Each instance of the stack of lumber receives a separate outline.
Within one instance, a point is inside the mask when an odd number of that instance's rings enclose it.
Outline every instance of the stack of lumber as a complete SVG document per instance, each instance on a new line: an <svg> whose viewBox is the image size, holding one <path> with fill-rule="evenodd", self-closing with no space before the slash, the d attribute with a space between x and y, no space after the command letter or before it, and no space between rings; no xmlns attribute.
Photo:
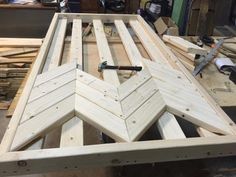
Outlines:
<svg viewBox="0 0 236 177"><path fill-rule="evenodd" d="M8 100L12 98L13 98L21 84L29 69L35 58L40 47L42 43L42 39L38 39L6 38L0 38L0 101L4 100Z"/></svg>
<svg viewBox="0 0 236 177"><path fill-rule="evenodd" d="M185 66L188 69L192 71L193 71L195 66L194 63L195 63L194 61L198 55L205 55L207 54L207 50L196 45L180 37L174 36L165 35L164 34L163 39L166 44L173 52Z"/></svg>

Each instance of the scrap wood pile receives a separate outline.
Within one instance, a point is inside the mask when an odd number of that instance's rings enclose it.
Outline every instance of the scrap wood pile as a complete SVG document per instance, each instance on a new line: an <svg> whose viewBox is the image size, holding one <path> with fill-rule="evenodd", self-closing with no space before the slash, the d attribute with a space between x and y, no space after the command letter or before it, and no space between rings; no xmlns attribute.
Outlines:
<svg viewBox="0 0 236 177"><path fill-rule="evenodd" d="M40 46L41 46L42 40L43 39L33 39L13 38L0 38L0 104L0 109L7 109L9 105L9 101L7 100L13 99L15 95L27 73L36 56Z"/></svg>
<svg viewBox="0 0 236 177"><path fill-rule="evenodd" d="M179 59L185 66L185 67L191 71L193 71L196 63L193 61L201 55L205 55L207 54L207 50L196 45L180 37L174 36L165 35L164 34L163 39L166 44Z"/></svg>
<svg viewBox="0 0 236 177"><path fill-rule="evenodd" d="M197 43L198 37L186 37L180 38L182 37L163 35L163 40L166 44L179 59L185 66L185 67L191 71L193 71L195 66L195 62L193 62L201 56L199 55L205 55L207 54L207 50L208 50L212 49L208 46L204 45L204 49L194 44L195 43ZM234 61L236 61L236 40L235 36L230 38L225 38L224 41L223 45L219 48L217 57L227 57L233 60ZM218 37L214 37L214 42L217 43L222 37L216 38Z"/></svg>

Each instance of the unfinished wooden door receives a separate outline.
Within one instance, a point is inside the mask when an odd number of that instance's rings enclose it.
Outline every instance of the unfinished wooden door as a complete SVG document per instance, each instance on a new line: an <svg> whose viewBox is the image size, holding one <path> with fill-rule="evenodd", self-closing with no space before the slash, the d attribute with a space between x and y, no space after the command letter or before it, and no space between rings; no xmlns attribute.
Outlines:
<svg viewBox="0 0 236 177"><path fill-rule="evenodd" d="M233 155L235 151L235 125L189 73L143 20L140 16L132 15L56 14L49 29L19 103L0 146L0 173L5 175L30 173L72 169L88 166L111 165L119 165L210 157ZM142 66L142 71L135 73L129 73L125 80L120 78L128 73L112 70L104 70L100 78L87 72L84 49L86 41L83 37L82 23L93 23L94 39L86 42L95 42L97 49L94 58L102 62L106 61L110 66L119 63L123 56L127 55L129 65ZM112 138L116 143L96 145L84 145L83 126L84 122L88 123L101 132ZM48 149L41 149L44 137L52 130L61 127L60 147ZM183 119L195 126L200 137L187 138L176 118ZM160 133L162 140L144 141L139 141L141 137L154 123ZM113 24L119 36L116 40L108 38L105 33L104 27L107 23ZM116 43L117 39L122 47L123 53L118 54L118 59L114 59L113 55L115 51L111 46L112 41ZM65 43L70 46L68 59L65 64L62 60L65 52ZM66 30L72 25L71 37L67 37L69 31ZM140 50L145 50L145 56ZM50 160L50 165L46 162ZM93 61L91 65L97 62Z"/></svg>

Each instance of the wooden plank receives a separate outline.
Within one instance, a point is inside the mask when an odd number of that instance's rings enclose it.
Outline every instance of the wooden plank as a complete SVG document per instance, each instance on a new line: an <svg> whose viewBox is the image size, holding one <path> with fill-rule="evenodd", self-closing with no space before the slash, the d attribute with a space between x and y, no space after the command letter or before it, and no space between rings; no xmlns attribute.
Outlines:
<svg viewBox="0 0 236 177"><path fill-rule="evenodd" d="M124 20L122 21L127 22L132 19L134 20L137 19L137 15L129 14L110 14L108 15L106 14L84 13L77 14L73 13L68 14L66 13L60 13L59 16L59 18L67 18L68 20L68 22L73 22L74 19L78 18L82 20L84 24L85 23L89 23L93 22L94 19L97 19L103 21L105 23L113 23L115 19L116 20Z"/></svg>
<svg viewBox="0 0 236 177"><path fill-rule="evenodd" d="M165 59L161 51L156 47L152 41L152 39L145 32L143 28L137 20L132 20L129 22L133 30L140 40L147 52L151 58L151 60L157 61L161 61L165 63L166 63Z"/></svg>
<svg viewBox="0 0 236 177"><path fill-rule="evenodd" d="M0 51L0 57L4 57L16 55L29 53L33 52L38 51L38 48L18 48L16 49L12 49L4 51Z"/></svg>
<svg viewBox="0 0 236 177"><path fill-rule="evenodd" d="M96 37L98 49L99 53L100 61L101 62L107 61L107 64L110 65L114 65L114 61L113 61L109 46L107 41L101 20L93 20L94 29ZM118 76L116 71L115 70L111 71L105 70L103 72L103 76L104 80L105 80L114 85L117 86L120 84Z"/></svg>
<svg viewBox="0 0 236 177"><path fill-rule="evenodd" d="M52 40L52 35L54 31L57 24L58 17L57 13L53 18L53 19L48 31L43 44L41 47L40 51L33 67L29 77L30 79L26 81L26 86L23 91L22 94L24 96L21 96L17 107L9 124L7 129L1 142L0 151L0 155L9 151L15 135L18 125L20 122L22 114L23 114L24 108L27 103L30 92L34 84L34 82L36 78L39 71L42 67L46 58L46 56Z"/></svg>
<svg viewBox="0 0 236 177"><path fill-rule="evenodd" d="M70 106L75 104L74 94L57 103L47 108L47 109L40 113L34 116L33 118L21 123L18 127L17 130L11 149L11 151L18 150L26 145L36 138L40 136L44 136L46 132L48 132L54 128L65 122L71 118L74 117L74 107ZM47 121L45 121L45 117L47 117ZM54 98L50 98L48 99L52 99Z"/></svg>
<svg viewBox="0 0 236 177"><path fill-rule="evenodd" d="M168 43L167 42L167 46L171 48L173 50L174 50L187 58L191 61L194 61L196 57L196 54L189 53L185 52L182 50L176 47L175 46Z"/></svg>
<svg viewBox="0 0 236 177"><path fill-rule="evenodd" d="M42 44L43 40L39 38L0 38L0 46L3 47L40 47Z"/></svg>
<svg viewBox="0 0 236 177"><path fill-rule="evenodd" d="M71 39L70 56L70 61L74 61L78 62L78 64L82 65L83 61L81 60L83 60L82 55L82 21L79 19L74 19L73 22L72 35Z"/></svg>
<svg viewBox="0 0 236 177"><path fill-rule="evenodd" d="M83 129L83 121L81 120L76 116L75 117L65 123L62 127L61 137L60 142L60 147L66 147L81 146L84 144ZM83 69L83 59L82 36L82 20L78 19L74 19L73 21L72 36L70 52L70 57L69 62L73 62L74 61L78 64L80 69Z"/></svg>
<svg viewBox="0 0 236 177"><path fill-rule="evenodd" d="M70 83L75 80L75 75L76 71L74 70L71 71L63 75L53 79L48 82L42 84L37 86L32 89L31 94L29 98L28 103L29 103L57 89L69 83Z"/></svg>
<svg viewBox="0 0 236 177"><path fill-rule="evenodd" d="M127 129L129 133L129 141L132 141L137 140L146 132L149 127L155 123L160 115L162 115L166 108L164 101L159 91L156 91L147 101L129 117L126 119L126 123ZM145 116L145 120L144 118Z"/></svg>
<svg viewBox="0 0 236 177"><path fill-rule="evenodd" d="M163 35L163 40L168 43L169 43L174 46L184 51L185 52L195 54L203 55L207 55L207 50L196 45L180 37L175 36Z"/></svg>
<svg viewBox="0 0 236 177"><path fill-rule="evenodd" d="M67 19L60 19L58 22L57 28L53 37L53 40L51 45L50 48L45 65L44 64L43 72L47 71L49 67L50 68L52 69L60 65L62 53L63 52L64 40L66 31L67 23Z"/></svg>
<svg viewBox="0 0 236 177"><path fill-rule="evenodd" d="M129 59L133 66L142 66L142 61L141 63L142 58L143 58L134 42L125 25L123 21L121 20L115 20L114 22L116 26L116 28L122 41L122 42L129 57Z"/></svg>
<svg viewBox="0 0 236 177"><path fill-rule="evenodd" d="M84 136L83 125L83 121L77 117L75 117L71 119L64 124L63 124L62 128L62 132L60 142L60 147L67 147L80 146L84 145Z"/></svg>
<svg viewBox="0 0 236 177"><path fill-rule="evenodd" d="M79 117L83 120L96 127L103 132L107 134L112 138L118 141L125 141L129 140L129 136L128 136L125 122L122 119L108 111L95 104L83 97L77 94L76 98L76 102L75 106L76 114Z"/></svg>
<svg viewBox="0 0 236 177"><path fill-rule="evenodd" d="M19 63L32 63L33 61L33 59L32 58L28 58L27 60L27 58L17 59L11 59L0 57L0 64L4 64Z"/></svg>
<svg viewBox="0 0 236 177"><path fill-rule="evenodd" d="M21 123L22 123L32 118L36 115L44 111L49 107L52 106L58 102L61 101L67 97L73 95L75 92L75 81L72 81L65 85L57 88L57 89L52 92L48 92L48 93L28 103L25 109L24 113L22 117Z"/></svg>
<svg viewBox="0 0 236 177"><path fill-rule="evenodd" d="M176 119L174 115L167 112L166 112L158 119L157 124L158 129L163 139L185 139L186 137L183 132Z"/></svg>
<svg viewBox="0 0 236 177"><path fill-rule="evenodd" d="M0 164L1 174L6 175L15 175L15 170L18 175L24 174L49 172L56 171L67 171L81 169L84 167L94 167L117 166L133 164L138 164L160 162L185 160L199 158L197 159L219 157L236 155L236 148L235 150L236 140L235 136L223 136L217 138L213 137L203 138L188 138L188 141L179 139L177 140L165 140L145 141L130 143L119 143L103 144L60 149L56 148L50 149L16 152L12 152L2 155L0 159ZM19 169L17 162L26 162L26 166L22 165ZM47 165L49 161L51 165Z"/></svg>
<svg viewBox="0 0 236 177"><path fill-rule="evenodd" d="M218 135L207 130L200 127L196 127L198 128L196 129L200 136L203 137L217 137Z"/></svg>

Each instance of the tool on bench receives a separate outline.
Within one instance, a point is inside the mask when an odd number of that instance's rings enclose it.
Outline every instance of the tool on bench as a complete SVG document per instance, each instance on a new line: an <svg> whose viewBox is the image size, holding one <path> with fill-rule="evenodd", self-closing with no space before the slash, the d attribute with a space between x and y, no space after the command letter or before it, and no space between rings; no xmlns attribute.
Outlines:
<svg viewBox="0 0 236 177"><path fill-rule="evenodd" d="M124 70L137 71L141 71L142 69L142 67L140 66L117 66L107 65L107 61L105 61L101 63L98 65L98 71L101 72L106 69L117 70Z"/></svg>
<svg viewBox="0 0 236 177"><path fill-rule="evenodd" d="M222 45L224 43L224 39L222 39L216 44L215 44L214 48L212 48L210 52L205 56L201 56L200 59L197 60L201 62L195 67L195 68L192 74L194 75L192 76L195 76L200 73L205 66L213 59L214 59L215 55L217 54L218 50Z"/></svg>

